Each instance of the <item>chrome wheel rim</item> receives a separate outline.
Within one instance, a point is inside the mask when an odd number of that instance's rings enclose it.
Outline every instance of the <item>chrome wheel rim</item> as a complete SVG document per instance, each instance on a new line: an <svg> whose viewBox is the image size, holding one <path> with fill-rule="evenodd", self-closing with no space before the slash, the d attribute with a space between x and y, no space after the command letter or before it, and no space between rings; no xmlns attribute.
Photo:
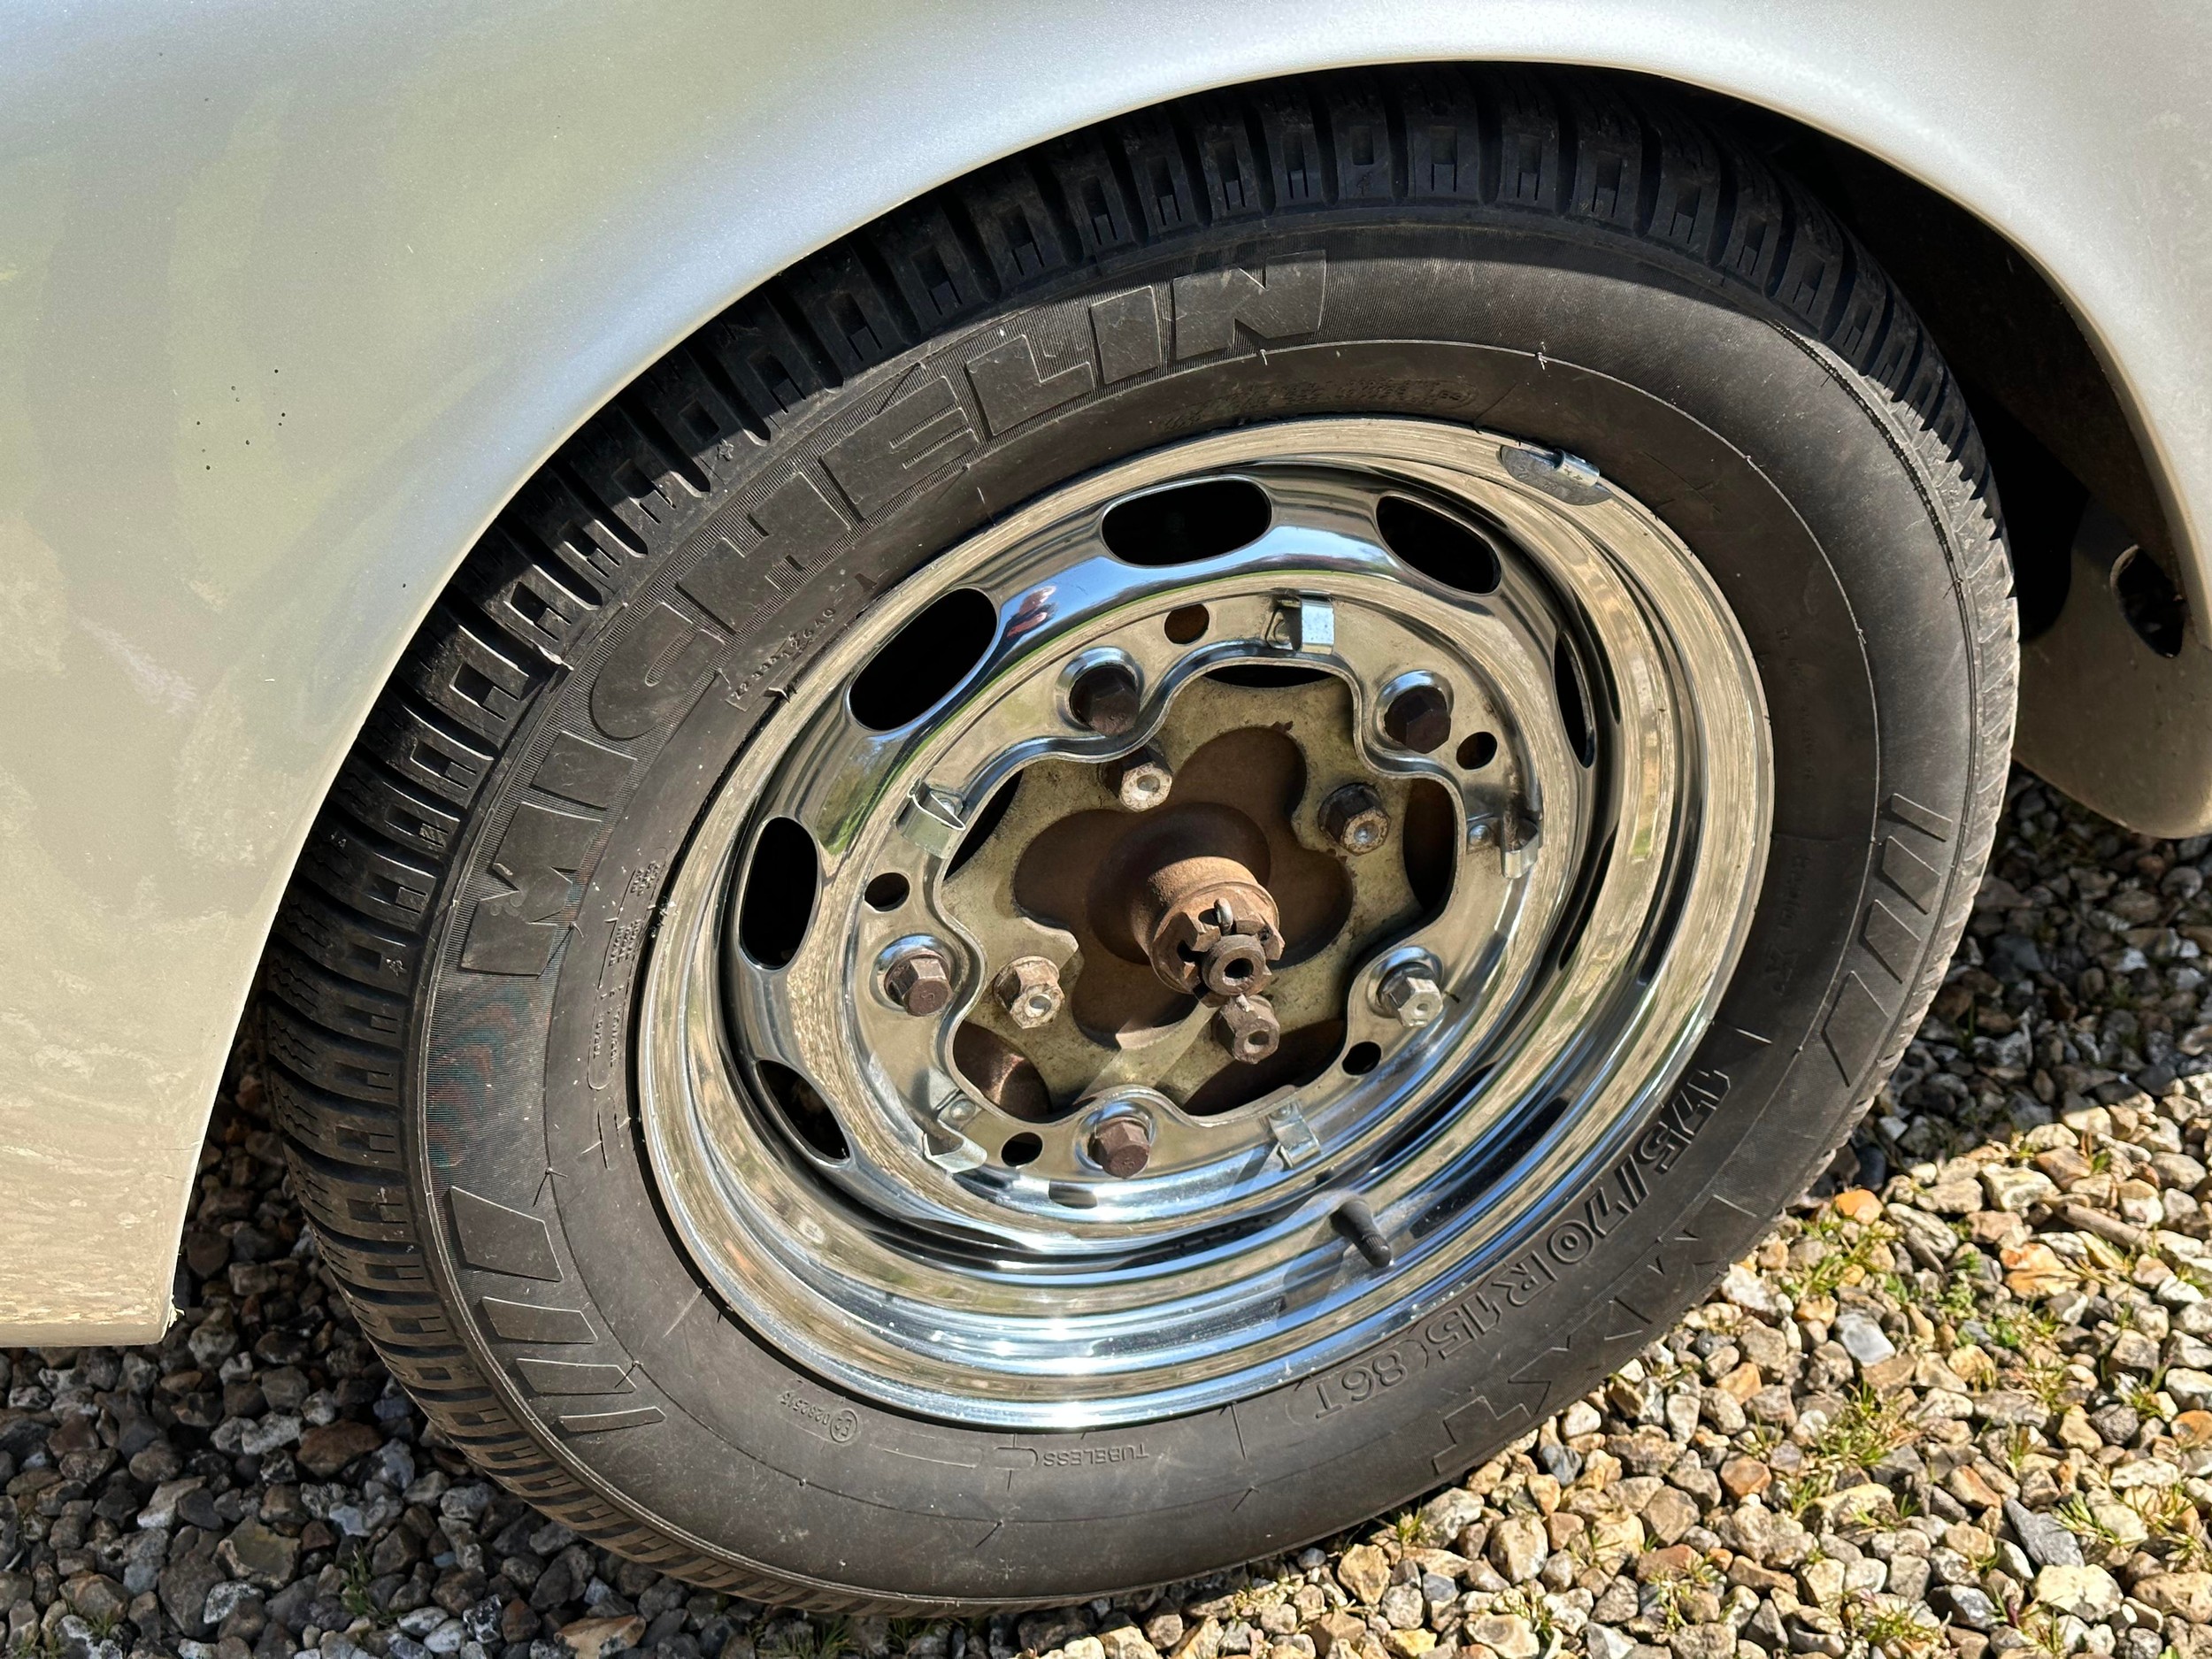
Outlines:
<svg viewBox="0 0 2212 1659"><path fill-rule="evenodd" d="M1617 1142L1685 1066L1734 964L1763 872L1772 783L1763 703L1749 650L1710 577L1656 518L1578 462L1477 430L1417 421L1340 419L1244 428L1154 452L1059 488L923 567L821 652L731 770L668 890L641 995L637 1064L642 1123L663 1202L694 1263L738 1316L805 1367L882 1403L964 1423L1045 1426L1132 1422L1224 1403L1325 1367L1442 1304L1561 1187ZM1123 863L1160 887L1133 826L1173 812L1261 856L1238 815L1265 833L1280 917L1322 915L1267 969L1300 1046L1294 1076L1258 1091L1210 1001L1117 1027L1153 988L1118 934ZM1357 783L1411 851L1354 849L1332 797ZM1239 793L1281 757L1269 731L1296 747L1292 784ZM928 669L928 651L965 630L981 641L973 659ZM1156 761L1171 781L1156 802L1130 776ZM917 952L934 954L943 981L915 990ZM1108 1167L1141 1137L1142 1169ZM1337 912L1310 900L1336 879Z"/></svg>

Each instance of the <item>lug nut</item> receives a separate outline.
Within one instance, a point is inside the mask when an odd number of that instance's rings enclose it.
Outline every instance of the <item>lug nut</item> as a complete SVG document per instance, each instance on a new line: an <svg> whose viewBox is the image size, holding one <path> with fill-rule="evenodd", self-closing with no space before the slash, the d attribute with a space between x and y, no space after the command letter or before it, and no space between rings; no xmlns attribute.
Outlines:
<svg viewBox="0 0 2212 1659"><path fill-rule="evenodd" d="M1325 832L1344 850L1356 856L1371 852L1383 845L1390 831L1390 818L1379 795L1365 784L1353 783L1336 789L1324 801L1318 818Z"/></svg>
<svg viewBox="0 0 2212 1659"><path fill-rule="evenodd" d="M910 1016L928 1016L941 1011L950 1001L952 990L951 977L947 959L937 950L926 946L914 946L900 951L885 969L884 987L889 998Z"/></svg>
<svg viewBox="0 0 2212 1659"><path fill-rule="evenodd" d="M1141 812L1164 803L1173 787L1173 776L1163 755L1149 746L1110 766L1105 780L1125 810Z"/></svg>
<svg viewBox="0 0 2212 1659"><path fill-rule="evenodd" d="M1265 996L1241 995L1230 997L1217 1011L1214 1025L1215 1036L1235 1063L1255 1063L1275 1053L1280 1040L1279 1020L1271 1003Z"/></svg>
<svg viewBox="0 0 2212 1659"><path fill-rule="evenodd" d="M1432 1022L1444 1011L1445 996L1429 968L1425 964L1410 963L1394 969L1385 977L1377 989L1377 1001L1404 1026L1416 1029Z"/></svg>
<svg viewBox="0 0 2212 1659"><path fill-rule="evenodd" d="M1118 662L1107 661L1083 671L1069 688L1068 700L1071 714L1079 724L1102 735L1115 736L1127 733L1134 726L1140 707L1138 681L1131 668Z"/></svg>
<svg viewBox="0 0 2212 1659"><path fill-rule="evenodd" d="M1092 1133L1087 1149L1091 1159L1116 1179L1129 1179L1141 1172L1148 1164L1151 1148L1151 1132L1144 1120L1130 1115L1110 1118Z"/></svg>
<svg viewBox="0 0 2212 1659"><path fill-rule="evenodd" d="M1441 747L1450 735L1451 724L1448 700L1440 687L1425 684L1413 686L1397 695L1386 709L1383 720L1386 733L1397 747L1417 753L1430 753Z"/></svg>
<svg viewBox="0 0 2212 1659"><path fill-rule="evenodd" d="M1055 965L1047 958L1033 956L1017 959L1002 971L994 982L994 990L1016 1027L1032 1031L1050 1023L1064 1008L1064 996Z"/></svg>

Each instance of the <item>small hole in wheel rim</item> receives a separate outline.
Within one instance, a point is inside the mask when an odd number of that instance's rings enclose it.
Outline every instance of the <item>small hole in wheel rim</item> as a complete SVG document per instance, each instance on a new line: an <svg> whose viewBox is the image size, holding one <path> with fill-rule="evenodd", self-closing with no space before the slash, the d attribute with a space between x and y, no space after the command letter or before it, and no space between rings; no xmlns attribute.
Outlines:
<svg viewBox="0 0 2212 1659"><path fill-rule="evenodd" d="M1010 1167L1020 1167L1033 1162L1042 1152L1041 1138L1033 1133L1021 1133L1009 1138L1002 1145L1001 1154L1002 1161Z"/></svg>
<svg viewBox="0 0 2212 1659"><path fill-rule="evenodd" d="M1164 629L1167 638L1175 644L1189 644L1202 637L1211 624L1210 613L1206 606L1195 604L1176 608L1164 618Z"/></svg>
<svg viewBox="0 0 2212 1659"><path fill-rule="evenodd" d="M1354 1045L1346 1052L1341 1064L1343 1071L1350 1075L1361 1076L1371 1071L1379 1062L1381 1052L1379 1046L1372 1041L1363 1041Z"/></svg>
<svg viewBox="0 0 2212 1659"><path fill-rule="evenodd" d="M1120 501L1109 509L1101 521L1101 535L1110 551L1123 562L1145 567L1171 566L1219 557L1252 543L1268 532L1273 515L1266 492L1248 479L1216 478L1171 485Z"/></svg>
<svg viewBox="0 0 2212 1659"><path fill-rule="evenodd" d="M826 1161L841 1163L850 1160L849 1148L833 1111L807 1080L797 1072L775 1062L762 1060L757 1063L757 1074L769 1099L794 1135Z"/></svg>
<svg viewBox="0 0 2212 1659"><path fill-rule="evenodd" d="M793 961L810 926L818 879L818 854L811 836L795 820L779 816L764 826L752 850L741 894L739 910L739 940L748 956L764 968L780 969Z"/></svg>
<svg viewBox="0 0 2212 1659"><path fill-rule="evenodd" d="M1442 584L1463 592L1479 595L1495 592L1502 580L1502 565L1495 547L1480 533L1424 503L1392 495L1377 503L1377 528L1390 549L1412 568Z"/></svg>
<svg viewBox="0 0 2212 1659"><path fill-rule="evenodd" d="M1477 771L1487 766L1496 757L1499 743L1493 733L1479 731L1463 741L1458 748L1456 758L1463 770Z"/></svg>
<svg viewBox="0 0 2212 1659"><path fill-rule="evenodd" d="M846 700L854 717L862 726L877 732L894 730L920 718L955 689L983 658L997 635L997 611L988 596L975 589L962 588L945 594L912 618L879 649L854 680Z"/></svg>
<svg viewBox="0 0 2212 1659"><path fill-rule="evenodd" d="M1563 634L1555 640L1553 663L1555 695L1568 746L1584 767L1592 766L1596 757L1593 713L1580 664Z"/></svg>
<svg viewBox="0 0 2212 1659"><path fill-rule="evenodd" d="M864 891L864 898L871 908L879 911L887 911L896 908L907 901L910 889L907 878L893 871L881 874L871 880Z"/></svg>

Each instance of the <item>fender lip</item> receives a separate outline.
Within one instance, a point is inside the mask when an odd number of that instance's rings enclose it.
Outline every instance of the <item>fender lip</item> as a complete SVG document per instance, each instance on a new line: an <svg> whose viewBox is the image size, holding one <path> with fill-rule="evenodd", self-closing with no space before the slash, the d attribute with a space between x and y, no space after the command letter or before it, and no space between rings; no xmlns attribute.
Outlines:
<svg viewBox="0 0 2212 1659"><path fill-rule="evenodd" d="M157 1343L178 1317L175 1309L164 1302L164 1316L157 1320L111 1320L89 1325L72 1321L12 1324L5 1328L4 1341L9 1348L77 1348L88 1345L108 1347L132 1347Z"/></svg>

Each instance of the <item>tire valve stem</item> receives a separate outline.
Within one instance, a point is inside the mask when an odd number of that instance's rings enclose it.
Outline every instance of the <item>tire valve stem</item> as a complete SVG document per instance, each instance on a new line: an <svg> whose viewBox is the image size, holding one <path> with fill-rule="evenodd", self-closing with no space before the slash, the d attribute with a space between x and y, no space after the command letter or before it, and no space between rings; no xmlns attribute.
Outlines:
<svg viewBox="0 0 2212 1659"><path fill-rule="evenodd" d="M1386 1269L1393 1264L1394 1255L1392 1244L1378 1225L1368 1205L1361 1199L1355 1197L1346 1200L1334 1213L1333 1221L1336 1228L1349 1240L1371 1265L1379 1270Z"/></svg>

